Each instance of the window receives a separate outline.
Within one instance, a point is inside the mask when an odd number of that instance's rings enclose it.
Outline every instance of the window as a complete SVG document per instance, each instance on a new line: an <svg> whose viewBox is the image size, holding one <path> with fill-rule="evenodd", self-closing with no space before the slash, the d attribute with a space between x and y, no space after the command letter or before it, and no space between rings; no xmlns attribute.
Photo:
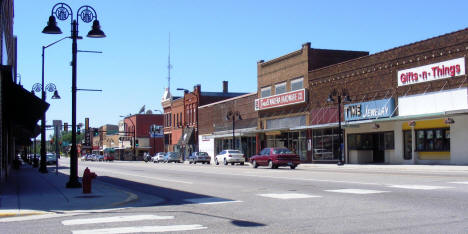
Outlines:
<svg viewBox="0 0 468 234"><path fill-rule="evenodd" d="M264 87L266 88L262 88L261 91L261 97L266 97L271 96L271 87Z"/></svg>
<svg viewBox="0 0 468 234"><path fill-rule="evenodd" d="M450 151L450 130L447 128L442 128L440 129L432 129L416 130L416 151L428 152L439 151Z"/></svg>
<svg viewBox="0 0 468 234"><path fill-rule="evenodd" d="M285 82L280 84L275 85L275 92L276 96L278 94L285 93L286 91L286 84Z"/></svg>
<svg viewBox="0 0 468 234"><path fill-rule="evenodd" d="M360 134L349 134L347 139L348 149L353 150L372 150L376 149L385 150L394 150L394 131L389 131L387 132L370 133Z"/></svg>
<svg viewBox="0 0 468 234"><path fill-rule="evenodd" d="M291 91L298 90L303 88L303 78L301 77L302 78L295 79L291 81Z"/></svg>

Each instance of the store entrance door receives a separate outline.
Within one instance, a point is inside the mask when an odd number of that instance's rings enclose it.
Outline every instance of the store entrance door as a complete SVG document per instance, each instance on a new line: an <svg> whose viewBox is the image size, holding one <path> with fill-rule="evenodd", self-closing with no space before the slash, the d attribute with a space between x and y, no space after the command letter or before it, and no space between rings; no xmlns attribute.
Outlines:
<svg viewBox="0 0 468 234"><path fill-rule="evenodd" d="M385 134L382 132L372 134L373 136L374 147L373 150L373 162L376 163L384 163L385 161L385 152L384 139L384 135Z"/></svg>

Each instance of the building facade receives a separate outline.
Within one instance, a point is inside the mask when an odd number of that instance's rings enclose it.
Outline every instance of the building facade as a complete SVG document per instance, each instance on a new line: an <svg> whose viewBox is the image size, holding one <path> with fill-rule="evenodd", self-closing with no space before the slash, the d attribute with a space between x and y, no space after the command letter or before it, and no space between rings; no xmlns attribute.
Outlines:
<svg viewBox="0 0 468 234"><path fill-rule="evenodd" d="M184 96L179 98L173 98L171 95L169 90L166 91L162 99L162 105L164 109L165 121L164 127L165 143L165 149L168 151L181 152L184 158L194 151L198 151L199 143L199 131L198 127L199 121L199 107L208 104L227 99L245 94L246 93L228 92L228 82L223 80L223 92L203 92L201 89L201 85L195 85L192 92L183 88Z"/></svg>
<svg viewBox="0 0 468 234"><path fill-rule="evenodd" d="M336 134L332 127L331 131L319 132L315 132L310 129L310 126L322 123L312 116L313 110L311 109L317 101L316 94L309 88L310 71L329 65L368 55L369 52L336 50L315 49L310 47L310 43L305 43L300 50L285 55L266 62L262 60L257 63L257 86L258 84L257 98L255 101L255 109L258 113L258 122L257 127L259 131L256 136L257 138L257 152L266 147L285 147L297 153L303 162L312 162L313 155L311 144L315 133L323 138L327 138L331 137L331 141L327 142L332 147L337 147L333 140ZM332 154L323 158L319 161L337 161L337 155Z"/></svg>
<svg viewBox="0 0 468 234"><path fill-rule="evenodd" d="M330 111L332 116L338 113L331 108L337 104L330 104L325 101L332 90L348 94L351 100L340 107L345 131L344 147L346 161L350 163L430 164L468 164L468 158L466 154L468 147L465 141L467 136L468 110L466 63L466 56L468 49L468 29L443 35L327 67L314 70L309 73L309 86L316 99L311 103L312 107L309 119L323 119L327 121L311 121L313 125L336 124L336 119L326 117ZM325 148L314 144L312 148L321 151Z"/></svg>
<svg viewBox="0 0 468 234"><path fill-rule="evenodd" d="M256 136L255 132L257 128L257 112L255 111L253 103L257 97L257 93L250 93L199 107L199 142L200 151L207 152L212 158L224 149L238 149L245 154L247 158L256 154Z"/></svg>
<svg viewBox="0 0 468 234"><path fill-rule="evenodd" d="M163 137L152 137L151 133L151 129L153 125L159 126L162 128L164 119L164 115L160 114L137 114L125 117L123 121L125 136L119 136L119 140L118 145L122 146L126 146L130 145L132 148L126 148L122 149L123 154L122 157L125 160L143 160L143 155L146 153L153 155L164 150L164 141Z"/></svg>

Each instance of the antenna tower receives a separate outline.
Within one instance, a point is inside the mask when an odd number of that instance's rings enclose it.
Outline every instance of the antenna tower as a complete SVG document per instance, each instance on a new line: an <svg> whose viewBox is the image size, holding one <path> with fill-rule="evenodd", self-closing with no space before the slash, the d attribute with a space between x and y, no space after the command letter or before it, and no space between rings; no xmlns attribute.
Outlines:
<svg viewBox="0 0 468 234"><path fill-rule="evenodd" d="M171 49L170 44L171 46L170 41L170 32L169 34L169 46L168 61L168 68L167 66L168 70L168 90L170 93L170 72L172 68L172 67L170 59L170 50L171 52L170 47Z"/></svg>

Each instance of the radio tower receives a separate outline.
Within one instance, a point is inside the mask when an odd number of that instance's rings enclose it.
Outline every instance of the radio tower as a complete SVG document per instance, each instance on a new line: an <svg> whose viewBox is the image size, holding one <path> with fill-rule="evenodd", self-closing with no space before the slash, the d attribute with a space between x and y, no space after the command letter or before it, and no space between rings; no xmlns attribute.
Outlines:
<svg viewBox="0 0 468 234"><path fill-rule="evenodd" d="M172 68L172 66L170 60L170 47L171 49L170 44L170 32L169 35L169 46L168 61L168 68L167 66L168 70L168 90L170 94L170 71Z"/></svg>

